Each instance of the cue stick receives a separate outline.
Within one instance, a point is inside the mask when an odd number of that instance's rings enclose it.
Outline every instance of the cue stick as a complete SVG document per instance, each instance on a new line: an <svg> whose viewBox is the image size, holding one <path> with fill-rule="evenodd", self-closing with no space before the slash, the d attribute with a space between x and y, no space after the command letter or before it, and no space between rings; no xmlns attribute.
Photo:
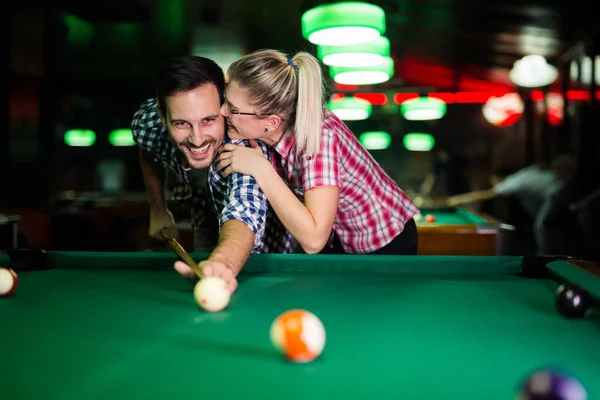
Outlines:
<svg viewBox="0 0 600 400"><path fill-rule="evenodd" d="M195 262L191 257L185 250L177 241L174 237L168 235L167 238L168 243L172 246L175 251L183 260L200 278L204 277L201 270Z"/></svg>

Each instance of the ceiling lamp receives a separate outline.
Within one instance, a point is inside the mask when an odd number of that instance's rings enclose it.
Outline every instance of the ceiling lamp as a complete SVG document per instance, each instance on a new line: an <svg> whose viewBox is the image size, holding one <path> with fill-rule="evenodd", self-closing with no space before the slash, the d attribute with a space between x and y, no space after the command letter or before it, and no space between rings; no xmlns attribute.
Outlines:
<svg viewBox="0 0 600 400"><path fill-rule="evenodd" d="M428 97L420 97L403 101L400 106L402 115L405 119L415 121L434 120L442 118L445 114L448 106L440 99Z"/></svg>
<svg viewBox="0 0 600 400"><path fill-rule="evenodd" d="M119 147L123 147L134 146L135 143L131 129L117 129L112 131L109 135L109 141L112 146Z"/></svg>
<svg viewBox="0 0 600 400"><path fill-rule="evenodd" d="M588 86L591 82L592 78L592 61L590 57L584 57L580 62L580 82ZM594 61L595 65L595 81L596 85L600 85L600 56L596 56ZM570 75L573 80L577 80L579 78L578 73L578 69L577 62L573 61L570 67Z"/></svg>
<svg viewBox="0 0 600 400"><path fill-rule="evenodd" d="M355 2L349 1L320 5L305 12L301 19L303 37L315 45L348 45L368 42L385 33L386 26L385 21L385 13L381 7L365 2Z"/></svg>
<svg viewBox="0 0 600 400"><path fill-rule="evenodd" d="M558 93L548 93L546 96L546 103L543 99L535 101L536 110L539 115L542 116L544 112L545 108L545 103L547 106L547 117L548 121L551 125L556 126L561 124L564 118L564 100L562 95Z"/></svg>
<svg viewBox="0 0 600 400"><path fill-rule="evenodd" d="M371 132L366 132L360 135L359 142L368 150L380 150L387 149L391 143L391 139L390 135L386 132L382 131L369 131Z"/></svg>
<svg viewBox="0 0 600 400"><path fill-rule="evenodd" d="M73 129L66 131L64 137L64 141L68 146L73 147L90 147L95 143L96 139L96 135L94 131L88 130Z"/></svg>
<svg viewBox="0 0 600 400"><path fill-rule="evenodd" d="M508 93L500 97L491 96L483 106L482 109L482 113L487 122L495 126L502 127L508 127L514 125L520 118L524 110L524 103L518 93Z"/></svg>
<svg viewBox="0 0 600 400"><path fill-rule="evenodd" d="M542 87L552 84L558 77L558 71L556 67L549 65L544 57L540 55L528 55L515 62L514 65L509 74L510 81L519 87L532 88Z"/></svg>
<svg viewBox="0 0 600 400"><path fill-rule="evenodd" d="M331 66L344 67L369 67L378 65L385 62L385 58L390 56L390 41L385 36L381 36L369 42L355 45L335 46L318 46L318 57L322 60L324 64Z"/></svg>
<svg viewBox="0 0 600 400"><path fill-rule="evenodd" d="M394 60L390 57L384 57L384 62L378 65L367 67L330 67L330 74L336 83L350 85L367 85L383 83L389 80L394 74Z"/></svg>
<svg viewBox="0 0 600 400"><path fill-rule="evenodd" d="M342 120L356 121L357 120L364 120L370 117L372 110L372 104L366 100L354 97L342 97L344 98L328 101L328 108L337 116Z"/></svg>
<svg viewBox="0 0 600 400"><path fill-rule="evenodd" d="M435 142L434 138L430 134L424 133L409 133L404 136L403 140L403 144L405 148L409 151L419 151L424 152L431 151L434 146Z"/></svg>

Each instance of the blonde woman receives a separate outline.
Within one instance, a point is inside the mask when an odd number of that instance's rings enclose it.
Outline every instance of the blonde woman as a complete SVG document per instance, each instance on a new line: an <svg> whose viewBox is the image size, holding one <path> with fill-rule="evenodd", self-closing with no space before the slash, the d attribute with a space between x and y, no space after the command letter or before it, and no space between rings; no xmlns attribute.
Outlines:
<svg viewBox="0 0 600 400"><path fill-rule="evenodd" d="M291 58L275 50L261 50L243 57L232 64L228 71L229 79L221 112L227 119L230 137L259 140L273 148L271 160L267 160L254 140L251 147L223 144L215 161L218 169L227 175L235 172L253 176L280 220L307 253L394 254L416 254L418 238L413 216L418 213L416 206L384 171L343 122L324 107L324 87L321 66L313 56L302 51Z"/></svg>

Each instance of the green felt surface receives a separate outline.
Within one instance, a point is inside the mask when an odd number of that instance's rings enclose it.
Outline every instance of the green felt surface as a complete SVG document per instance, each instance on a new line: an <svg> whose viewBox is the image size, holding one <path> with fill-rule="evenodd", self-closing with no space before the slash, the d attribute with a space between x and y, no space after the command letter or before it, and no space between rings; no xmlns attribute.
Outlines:
<svg viewBox="0 0 600 400"><path fill-rule="evenodd" d="M10 259L8 255L3 253L0 253L0 267L6 267L9 265Z"/></svg>
<svg viewBox="0 0 600 400"><path fill-rule="evenodd" d="M420 212L423 217L429 214L435 215L437 225L438 224L456 225L467 224L483 225L488 223L484 219L468 210L461 208L452 209L432 208L421 208ZM424 222L424 220L420 222Z"/></svg>
<svg viewBox="0 0 600 400"><path fill-rule="evenodd" d="M576 375L586 386L591 399L600 398L600 340L600 321L595 313L585 320L566 320L556 312L553 300L557 282L518 277L519 258L503 257L383 257L282 255L252 256L240 280L240 286L225 312L211 314L201 311L194 302L191 284L172 272L172 253L49 253L53 270L22 272L17 296L0 300L1 338L5 346L1 353L2 398L59 400L102 399L241 399L355 399L378 398L435 399L513 399L520 381L531 371L546 366L562 368ZM283 360L269 342L269 326L280 313L293 308L305 308L320 317L327 331L327 343L321 358L310 364L293 364ZM568 263L554 262L553 272L597 285L598 279L588 274L580 275Z"/></svg>

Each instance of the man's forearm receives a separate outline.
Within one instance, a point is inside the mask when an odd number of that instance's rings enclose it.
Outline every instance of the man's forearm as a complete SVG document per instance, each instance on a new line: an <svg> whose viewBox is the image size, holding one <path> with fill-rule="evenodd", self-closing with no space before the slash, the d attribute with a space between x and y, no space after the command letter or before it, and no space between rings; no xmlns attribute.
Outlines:
<svg viewBox="0 0 600 400"><path fill-rule="evenodd" d="M150 155L143 150L139 149L140 166L148 195L149 203L151 209L166 209L165 192L165 176L166 176L164 168L158 163L153 160L151 155Z"/></svg>
<svg viewBox="0 0 600 400"><path fill-rule="evenodd" d="M245 264L253 248L254 244L255 236L251 229L243 222L236 220L229 220L224 223L220 233L217 245L207 260L212 261L221 262L231 269L236 276Z"/></svg>
<svg viewBox="0 0 600 400"><path fill-rule="evenodd" d="M449 197L448 201L451 206L457 206L474 202L490 200L499 194L492 189L486 190L481 190L453 196Z"/></svg>

